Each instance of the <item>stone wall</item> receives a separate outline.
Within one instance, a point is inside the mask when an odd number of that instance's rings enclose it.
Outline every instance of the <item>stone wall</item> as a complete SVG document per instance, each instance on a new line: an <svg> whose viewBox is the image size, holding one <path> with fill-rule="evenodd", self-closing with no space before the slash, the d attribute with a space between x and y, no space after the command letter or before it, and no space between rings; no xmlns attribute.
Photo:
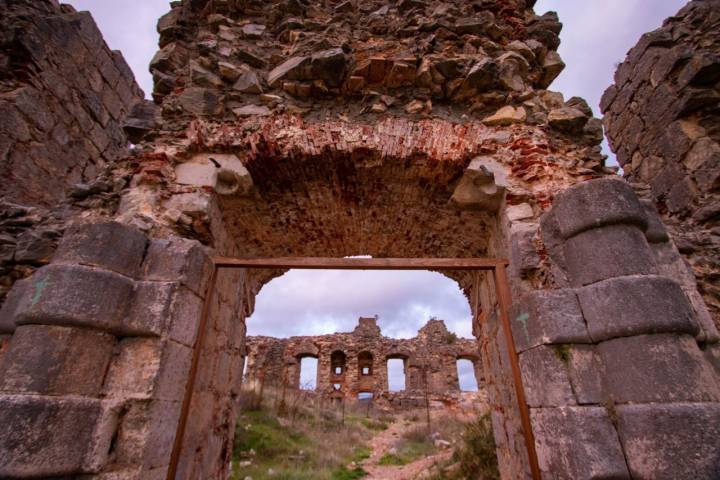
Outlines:
<svg viewBox="0 0 720 480"><path fill-rule="evenodd" d="M30 2L3 0L0 4L3 14L0 25L0 128L3 137L0 146L0 197L17 203L49 206L65 198L68 189L74 185L95 180L105 167L127 153L128 143L122 128L125 116L143 96L130 69L120 53L109 49L89 12L76 12L71 6L59 5L55 0L41 0Z"/></svg>
<svg viewBox="0 0 720 480"><path fill-rule="evenodd" d="M640 195L653 203L661 214L677 247L691 266L697 279L697 285L716 323L720 327L720 174L720 56L720 3L716 0L693 0L660 28L644 35L617 70L614 85L606 91L602 103L609 139L627 179L632 182Z"/></svg>
<svg viewBox="0 0 720 480"><path fill-rule="evenodd" d="M508 278L515 305L511 318L542 471L549 477L716 478L717 474L718 336L687 269L651 207L640 203L624 181L611 179L599 147L603 130L584 101L545 90L564 66L556 53L561 25L555 14L535 15L532 1L327 1L183 0L160 20L161 49L152 62L155 101L141 104L127 121L136 149L109 169L101 184L82 187L71 218L84 225L70 229L52 263L13 287L0 316L0 421L10 427L0 432L1 477L159 478L165 476L177 432L180 401L191 401L176 478L225 478L237 409L246 317L253 312L256 292L283 271L221 271L209 305L204 343L195 344L207 285L204 275L188 276L211 255L244 256L496 257L509 259ZM503 479L530 477L530 465L521 425L510 354L494 275L443 272L458 282L470 301ZM56 3L13 2L10 11L39 5L24 21L58 17ZM188 357L196 358L199 375L189 383ZM73 142L91 141L92 129L72 133ZM96 64L91 56L79 66ZM14 218L34 215L22 210Z"/></svg>
<svg viewBox="0 0 720 480"><path fill-rule="evenodd" d="M300 362L303 357L310 356L318 359L316 392L326 399L356 401L359 393L372 393L375 405L399 410L424 406L427 394L433 402L440 402L446 406L459 403L462 399L457 369L457 359L471 360L475 368L475 377L482 393L484 380L476 340L460 338L448 331L442 320L430 320L412 339L394 339L383 336L374 318L361 318L354 332L280 339L268 337L248 337L245 381L251 388L266 387L300 389ZM404 365L405 385L401 391L391 392L389 388L387 360L402 359ZM361 356L370 358L370 373L363 376ZM484 395L480 393L475 400L480 404Z"/></svg>
<svg viewBox="0 0 720 480"><path fill-rule="evenodd" d="M125 185L121 178L100 178L116 161L128 153L128 141L122 129L124 118L143 95L121 54L108 48L92 18L87 12L76 13L71 7L52 0L25 1L3 0L0 4L0 95L0 306L14 281L26 277L36 268L48 262L64 230L79 210L102 210L113 203L112 196ZM91 194L97 197L86 202Z"/></svg>
<svg viewBox="0 0 720 480"><path fill-rule="evenodd" d="M0 311L0 337L6 346L0 360L0 415L8 433L0 437L0 476L4 478L75 476L105 472L121 478L164 479L182 402L209 271L208 257L200 244L183 239L149 240L141 231L115 223L101 223L75 228L67 232L51 264L38 270L30 279L19 281Z"/></svg>

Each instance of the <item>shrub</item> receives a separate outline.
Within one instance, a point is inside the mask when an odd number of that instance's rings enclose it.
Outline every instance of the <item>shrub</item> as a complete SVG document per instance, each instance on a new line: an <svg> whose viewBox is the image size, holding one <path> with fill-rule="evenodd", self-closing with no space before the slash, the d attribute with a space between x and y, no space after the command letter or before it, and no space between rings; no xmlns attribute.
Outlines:
<svg viewBox="0 0 720 480"><path fill-rule="evenodd" d="M467 426L460 446L454 453L453 459L459 464L459 471L463 478L481 478L485 480L500 480L496 451L496 447L493 434L490 414L485 414Z"/></svg>

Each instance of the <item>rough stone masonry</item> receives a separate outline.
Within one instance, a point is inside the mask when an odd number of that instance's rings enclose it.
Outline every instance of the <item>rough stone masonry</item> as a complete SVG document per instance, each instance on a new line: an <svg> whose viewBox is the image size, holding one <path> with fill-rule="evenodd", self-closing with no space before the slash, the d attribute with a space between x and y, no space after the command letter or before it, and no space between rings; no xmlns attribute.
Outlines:
<svg viewBox="0 0 720 480"><path fill-rule="evenodd" d="M691 255L704 297L679 250L689 251L677 229L711 239L714 216L680 215L713 198L713 162L678 168L674 142L652 141L652 152L641 149L642 136L622 136L629 129L608 114L611 136L622 163L640 147L637 163L681 179L655 188L652 200L604 166L602 124L583 100L547 90L564 66L557 52L562 25L554 13L536 15L533 0L349 0L182 0L159 20L160 48L150 64L154 79L153 101L144 101L119 55L108 51L90 18L52 0L2 0L0 65L2 88L0 154L5 205L0 216L0 276L7 293L0 315L0 478L192 479L226 478L239 404L247 319L260 288L283 271L219 270L211 293L212 256L496 257L509 259L512 328L532 423L533 445L543 478L716 479L720 474L720 352L717 331L705 304L713 282L702 263L713 254L705 241ZM676 66L688 69L686 84L671 70L659 83L658 102L634 99L626 109L615 105L639 92L651 93L626 65L619 71L619 94L603 104L658 125L653 109L686 96L697 111L671 110L669 134L690 125L687 150L713 145L713 74L714 8L701 15L691 13L717 3L697 0L670 22L672 33L637 49L658 55L691 37L698 50ZM526 447L493 276L447 271L468 296L503 479L530 479L531 458ZM182 442L177 441L182 405L190 407ZM198 374L194 383L187 382L194 358ZM208 324L198 331L205 304ZM672 224L668 236L660 215Z"/></svg>
<svg viewBox="0 0 720 480"><path fill-rule="evenodd" d="M301 360L308 357L317 359L316 386L314 390L323 399L335 402L356 402L360 393L372 394L372 402L376 407L397 411L425 407L427 401L446 407L456 406L466 401L472 401L476 407L483 407L484 390L482 370L475 340L460 338L448 331L442 320L430 320L419 331L416 337L408 339L395 339L382 336L375 317L359 318L358 324L352 332L317 336L300 336L283 339L261 336L247 336L247 346L245 382L258 393L266 388L293 393L301 387ZM457 364L458 359L471 361L479 393L461 392ZM390 389L388 362L391 358L403 363L404 386L395 392Z"/></svg>
<svg viewBox="0 0 720 480"><path fill-rule="evenodd" d="M616 83L606 91L602 103L609 138L627 177L639 195L651 202L661 214L679 250L693 268L698 288L713 316L716 326L720 326L720 5L717 0L692 1L676 15L668 19L661 28L645 35L620 66L615 77ZM687 275L689 283L694 280Z"/></svg>

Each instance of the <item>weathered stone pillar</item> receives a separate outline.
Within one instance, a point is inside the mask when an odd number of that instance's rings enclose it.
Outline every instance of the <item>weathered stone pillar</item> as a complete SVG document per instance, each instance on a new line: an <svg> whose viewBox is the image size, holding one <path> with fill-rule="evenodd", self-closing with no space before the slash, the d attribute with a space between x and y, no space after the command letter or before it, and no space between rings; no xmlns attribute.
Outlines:
<svg viewBox="0 0 720 480"><path fill-rule="evenodd" d="M720 377L694 339L699 330L697 317L683 289L674 279L663 276L646 238L649 217L630 186L618 179L602 179L579 184L557 196L552 209L542 220L542 238L553 260L567 277L567 288L533 292L516 301L513 325L541 468L547 478L623 478L650 479L692 478L713 479L720 475L720 436Z"/></svg>
<svg viewBox="0 0 720 480"><path fill-rule="evenodd" d="M74 227L66 234L51 264L37 271L30 279L16 284L0 313L0 333L11 338L0 363L0 449L0 478L51 477L101 474L110 471L122 478L160 479L165 478L184 392L208 273L208 258L198 243L179 239L150 241L142 232L115 222Z"/></svg>
<svg viewBox="0 0 720 480"><path fill-rule="evenodd" d="M318 356L317 377L318 377L317 386L317 392L327 393L332 391L331 376L332 372L331 365L331 352L320 348Z"/></svg>

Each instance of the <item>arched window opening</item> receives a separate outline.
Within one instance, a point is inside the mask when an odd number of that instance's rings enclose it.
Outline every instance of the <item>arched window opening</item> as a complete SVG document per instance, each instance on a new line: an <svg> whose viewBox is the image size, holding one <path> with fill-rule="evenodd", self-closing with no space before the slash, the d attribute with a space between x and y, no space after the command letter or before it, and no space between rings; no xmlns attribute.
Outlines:
<svg viewBox="0 0 720 480"><path fill-rule="evenodd" d="M390 392L395 392L404 391L406 387L405 359L401 358L388 358L387 362L388 378L388 388Z"/></svg>
<svg viewBox="0 0 720 480"><path fill-rule="evenodd" d="M361 377L372 376L373 374L373 356L370 352L364 351L359 354L358 359L358 367L359 373Z"/></svg>
<svg viewBox="0 0 720 480"><path fill-rule="evenodd" d="M334 351L331 355L331 374L334 376L340 376L345 374L346 368L346 356L344 352L340 351Z"/></svg>
<svg viewBox="0 0 720 480"><path fill-rule="evenodd" d="M464 359L462 358L457 360L457 369L460 391L465 392L478 392L478 382L475 373L475 365L473 361L469 359Z"/></svg>
<svg viewBox="0 0 720 480"><path fill-rule="evenodd" d="M334 391L341 391L341 384L337 383L336 382L333 386Z"/></svg>
<svg viewBox="0 0 720 480"><path fill-rule="evenodd" d="M315 390L317 386L317 375L318 359L310 356L300 358L300 365L299 388L303 390Z"/></svg>

